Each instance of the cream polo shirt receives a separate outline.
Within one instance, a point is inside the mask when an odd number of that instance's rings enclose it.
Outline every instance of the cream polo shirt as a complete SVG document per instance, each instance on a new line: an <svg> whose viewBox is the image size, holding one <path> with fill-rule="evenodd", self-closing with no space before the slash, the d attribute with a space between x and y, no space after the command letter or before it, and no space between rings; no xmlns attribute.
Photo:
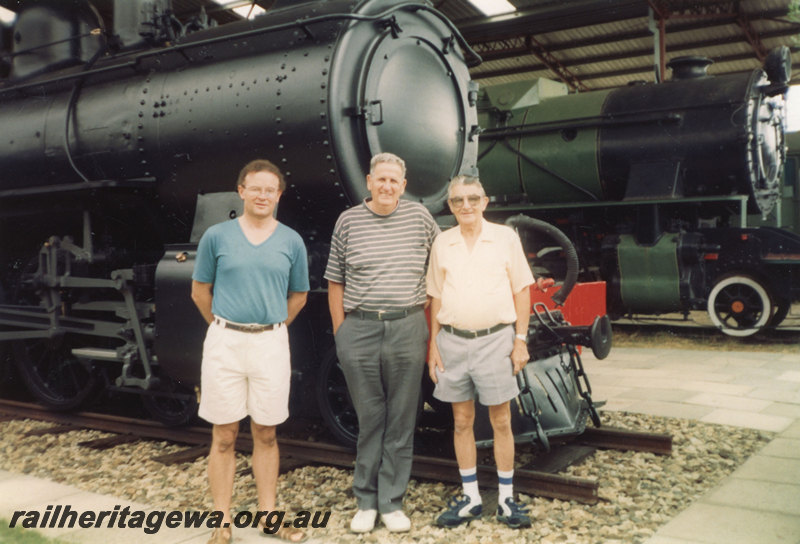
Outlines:
<svg viewBox="0 0 800 544"><path fill-rule="evenodd" d="M440 234L433 243L427 275L427 294L442 301L441 308L436 318L439 323L462 329L472 330L488 328L501 323L515 323L517 319L513 295L533 283L534 279L517 233L509 227L482 220L481 232L470 253L458 225Z"/></svg>

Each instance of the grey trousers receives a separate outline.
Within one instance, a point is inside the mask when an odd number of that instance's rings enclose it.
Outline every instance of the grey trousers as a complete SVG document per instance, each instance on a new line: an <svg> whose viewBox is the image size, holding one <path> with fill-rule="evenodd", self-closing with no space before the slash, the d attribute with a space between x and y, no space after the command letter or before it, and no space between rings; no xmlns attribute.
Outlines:
<svg viewBox="0 0 800 544"><path fill-rule="evenodd" d="M359 430L353 488L360 510L376 509L381 513L388 513L402 508L402 502L410 476L413 453L413 440L426 352L428 329L424 312L418 312L404 318L390 321L364 320L348 315L335 336L337 353L358 418Z"/></svg>

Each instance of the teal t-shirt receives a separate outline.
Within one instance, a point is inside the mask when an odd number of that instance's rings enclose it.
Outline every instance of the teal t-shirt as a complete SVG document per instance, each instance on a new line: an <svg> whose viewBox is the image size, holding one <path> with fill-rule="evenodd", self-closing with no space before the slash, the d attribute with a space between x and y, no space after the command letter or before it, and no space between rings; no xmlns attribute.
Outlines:
<svg viewBox="0 0 800 544"><path fill-rule="evenodd" d="M210 226L199 242L192 279L200 282L213 284L212 313L227 320L242 323L272 324L285 321L288 317L287 300L288 292L307 292L309 288L308 269L306 248L300 235L290 228L280 223L270 237L261 244L255 245L248 241L237 219Z"/></svg>

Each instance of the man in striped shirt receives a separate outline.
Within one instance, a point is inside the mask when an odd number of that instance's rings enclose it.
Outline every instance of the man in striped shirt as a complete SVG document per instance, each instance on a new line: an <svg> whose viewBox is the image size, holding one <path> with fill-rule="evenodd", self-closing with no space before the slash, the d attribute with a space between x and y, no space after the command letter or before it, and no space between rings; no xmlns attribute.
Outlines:
<svg viewBox="0 0 800 544"><path fill-rule="evenodd" d="M379 512L384 525L392 532L409 531L411 520L402 512L402 502L410 476L413 450L413 439L428 333L424 310L427 297L425 279L429 250L439 230L429 211L419 203L400 199L406 185L404 161L391 153L381 153L372 158L366 184L371 196L341 214L335 226L325 277L328 281L329 301L337 352L358 418L359 432L353 487L359 508L350 524L351 531L360 533L372 531Z"/></svg>

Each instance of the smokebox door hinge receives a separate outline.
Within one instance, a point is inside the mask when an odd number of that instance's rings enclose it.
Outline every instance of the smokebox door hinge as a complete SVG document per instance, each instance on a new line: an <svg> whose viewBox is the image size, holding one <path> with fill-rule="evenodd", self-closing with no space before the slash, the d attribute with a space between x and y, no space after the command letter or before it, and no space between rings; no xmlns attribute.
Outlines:
<svg viewBox="0 0 800 544"><path fill-rule="evenodd" d="M363 118L373 125L381 125L383 122L382 100L372 100L367 103L367 105L358 107L350 108L347 110L347 114L352 117Z"/></svg>

